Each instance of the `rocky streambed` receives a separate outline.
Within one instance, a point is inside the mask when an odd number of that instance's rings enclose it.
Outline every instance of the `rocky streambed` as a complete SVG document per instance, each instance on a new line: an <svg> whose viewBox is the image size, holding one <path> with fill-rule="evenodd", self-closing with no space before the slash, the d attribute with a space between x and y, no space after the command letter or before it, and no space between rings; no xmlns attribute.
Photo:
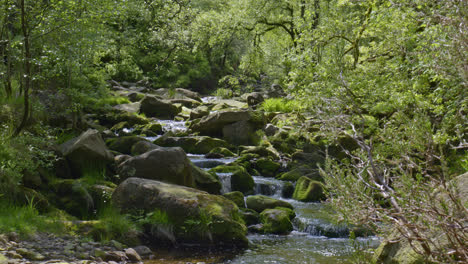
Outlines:
<svg viewBox="0 0 468 264"><path fill-rule="evenodd" d="M104 113L91 113L86 116L85 129L79 136L57 146L58 159L46 176L39 171L35 181L24 181L29 189L42 195L34 197L46 207L60 208L78 219L94 218L97 212L109 204L140 222L142 230L140 234L120 234L121 242L100 243L69 237L62 237L40 234L29 240L5 239L0 252L12 262L124 262L141 261L140 257L149 263L326 263L346 262L355 250L348 237L351 229L361 238L356 241L360 248L378 245L378 240L357 228L335 223L334 214L324 203L324 182L317 170L319 164L323 164L325 149L332 155L342 155L341 147L306 137L296 131L317 131L317 124L301 114L267 113L256 108L268 94L255 93L232 99L203 98L196 93L182 89L153 89L115 84L113 88L119 95L128 97L131 103L116 106ZM356 147L343 138L339 144L350 149ZM87 233L98 234L99 230ZM150 252L141 244L150 247Z"/></svg>

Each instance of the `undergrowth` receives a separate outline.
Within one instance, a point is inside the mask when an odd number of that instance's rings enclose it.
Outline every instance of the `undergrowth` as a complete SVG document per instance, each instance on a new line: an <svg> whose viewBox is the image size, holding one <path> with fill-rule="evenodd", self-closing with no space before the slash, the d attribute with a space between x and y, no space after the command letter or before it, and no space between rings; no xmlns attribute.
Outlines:
<svg viewBox="0 0 468 264"><path fill-rule="evenodd" d="M41 216L35 206L34 200L30 200L28 204L24 206L18 205L5 200L0 200L0 233L15 232L24 237L31 235L37 232L47 232L59 234L66 232L67 227L64 222L55 217Z"/></svg>
<svg viewBox="0 0 468 264"><path fill-rule="evenodd" d="M262 109L267 112L279 112L288 113L292 112L299 111L302 109L301 103L299 101L293 100L289 100L281 98L269 98L264 101L261 105L261 109Z"/></svg>

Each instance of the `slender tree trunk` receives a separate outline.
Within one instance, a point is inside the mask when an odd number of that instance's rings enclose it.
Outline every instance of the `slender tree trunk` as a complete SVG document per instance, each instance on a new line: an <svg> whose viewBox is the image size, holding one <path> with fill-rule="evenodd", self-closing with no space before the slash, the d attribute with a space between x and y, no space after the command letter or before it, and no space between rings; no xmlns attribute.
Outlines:
<svg viewBox="0 0 468 264"><path fill-rule="evenodd" d="M24 68L24 89L23 93L24 99L24 110L21 122L14 132L13 136L17 136L24 128L29 118L30 113L29 98L29 94L31 83L31 61L30 44L30 40L29 36L28 27L25 10L25 0L20 0L21 16L21 25L22 31L24 38L24 53L25 57Z"/></svg>
<svg viewBox="0 0 468 264"><path fill-rule="evenodd" d="M4 13L5 17L4 18L3 28L1 29L0 40L2 43L1 48L1 52L3 63L6 69L6 77L4 81L4 87L7 99L12 96L11 73L11 60L9 50L10 41L9 36L9 23L10 25L9 18L9 2L5 0Z"/></svg>

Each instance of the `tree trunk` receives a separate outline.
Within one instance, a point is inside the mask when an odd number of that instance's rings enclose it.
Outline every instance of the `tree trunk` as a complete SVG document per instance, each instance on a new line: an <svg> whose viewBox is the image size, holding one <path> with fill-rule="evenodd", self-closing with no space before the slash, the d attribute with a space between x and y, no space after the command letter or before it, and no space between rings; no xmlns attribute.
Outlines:
<svg viewBox="0 0 468 264"><path fill-rule="evenodd" d="M31 83L31 60L30 45L30 41L28 29L28 22L26 18L25 7L25 0L20 0L21 18L21 25L22 31L24 38L24 50L25 54L24 73L23 77L24 79L24 89L23 93L24 99L24 110L21 122L14 132L13 137L17 136L23 130L26 125L29 118L30 113L29 100L29 94Z"/></svg>

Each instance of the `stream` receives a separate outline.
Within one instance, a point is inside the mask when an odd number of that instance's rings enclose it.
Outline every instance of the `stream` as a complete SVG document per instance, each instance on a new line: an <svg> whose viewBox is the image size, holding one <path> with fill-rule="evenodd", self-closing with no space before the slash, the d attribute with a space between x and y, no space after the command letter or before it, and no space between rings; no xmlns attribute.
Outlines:
<svg viewBox="0 0 468 264"><path fill-rule="evenodd" d="M205 250L194 249L181 251L164 249L155 251L157 257L153 260L144 262L148 264L158 264L167 263L171 264L188 263L222 263L241 264L270 263L282 264L343 263L350 263L355 248L349 238L349 229L345 226L332 223L328 216L332 212L328 205L321 203L305 203L282 197L283 182L275 179L259 176L254 176L255 186L255 194L261 194L292 203L297 217L293 221L294 231L287 235L276 235L248 234L250 244L249 248L240 252L221 252L209 249ZM218 165L232 163L236 158L206 159L203 155L187 154L193 163L203 169L207 170ZM379 243L378 237L368 237L366 238L358 238L355 242L361 248L377 247ZM230 179L231 173L218 173L222 184L222 193L230 192Z"/></svg>

